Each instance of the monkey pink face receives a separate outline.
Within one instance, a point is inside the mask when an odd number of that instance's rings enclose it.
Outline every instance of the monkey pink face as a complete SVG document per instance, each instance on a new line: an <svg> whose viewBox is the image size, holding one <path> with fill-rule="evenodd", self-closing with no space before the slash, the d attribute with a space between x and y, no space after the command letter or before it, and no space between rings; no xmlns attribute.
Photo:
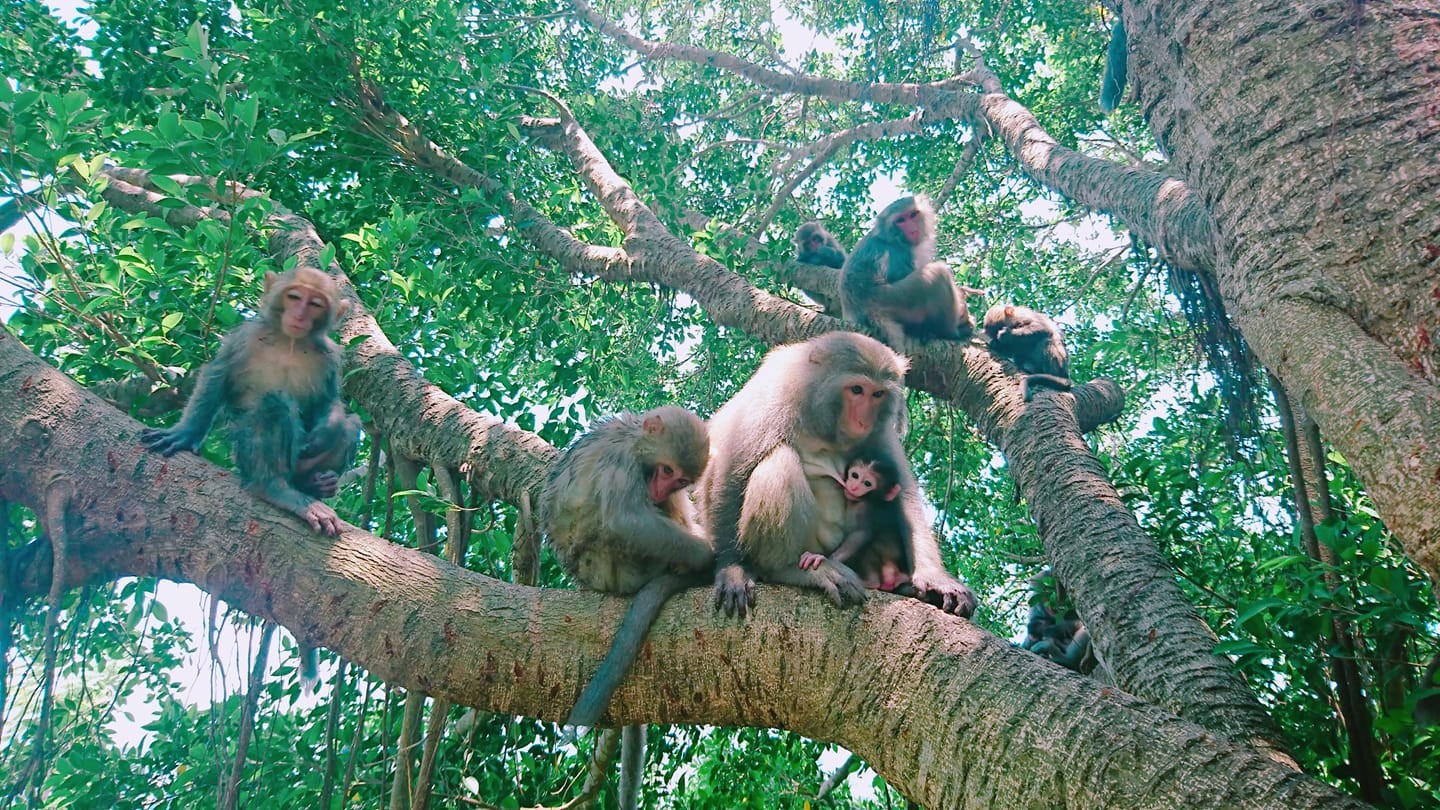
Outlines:
<svg viewBox="0 0 1440 810"><path fill-rule="evenodd" d="M895 216L894 224L899 228L911 245L917 244L923 239L925 230L924 219L917 208L911 208Z"/></svg>
<svg viewBox="0 0 1440 810"><path fill-rule="evenodd" d="M876 490L881 483L872 463L864 462L857 462L851 464L847 470L843 484L846 498L850 501L858 501Z"/></svg>
<svg viewBox="0 0 1440 810"><path fill-rule="evenodd" d="M318 325L324 323L329 310L329 302L325 296L303 285L292 285L284 290L281 299L282 308L281 327L286 335L294 339L302 338L312 334Z"/></svg>
<svg viewBox="0 0 1440 810"><path fill-rule="evenodd" d="M876 384L868 378L854 378L845 385L842 391L843 405L840 428L841 435L849 439L858 440L869 436L876 425L889 392L886 387Z"/></svg>
<svg viewBox="0 0 1440 810"><path fill-rule="evenodd" d="M693 481L684 471L666 462L662 461L657 464L648 481L649 494L653 503L658 504L664 503L671 495L691 485Z"/></svg>

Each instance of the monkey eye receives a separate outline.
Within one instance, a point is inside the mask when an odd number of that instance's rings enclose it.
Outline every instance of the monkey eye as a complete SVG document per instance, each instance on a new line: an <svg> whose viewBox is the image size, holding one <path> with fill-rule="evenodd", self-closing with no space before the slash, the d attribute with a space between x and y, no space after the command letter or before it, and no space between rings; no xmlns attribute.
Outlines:
<svg viewBox="0 0 1440 810"><path fill-rule="evenodd" d="M859 384L852 384L849 389L852 394L857 395L862 395L864 392L863 386Z"/></svg>
<svg viewBox="0 0 1440 810"><path fill-rule="evenodd" d="M690 486L693 482L687 478L682 477L676 480L676 484L678 488L683 489Z"/></svg>
<svg viewBox="0 0 1440 810"><path fill-rule="evenodd" d="M660 464L660 472L667 478L673 477L675 472L673 467L667 464Z"/></svg>
<svg viewBox="0 0 1440 810"><path fill-rule="evenodd" d="M880 389L872 394L873 398L878 399L882 399L886 394L885 389Z"/></svg>

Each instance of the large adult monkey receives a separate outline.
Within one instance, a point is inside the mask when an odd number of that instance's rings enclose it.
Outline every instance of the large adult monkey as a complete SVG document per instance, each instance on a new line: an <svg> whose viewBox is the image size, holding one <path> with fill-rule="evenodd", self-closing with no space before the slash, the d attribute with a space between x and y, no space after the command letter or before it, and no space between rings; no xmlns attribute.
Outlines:
<svg viewBox="0 0 1440 810"><path fill-rule="evenodd" d="M341 530L337 513L317 498L332 497L338 485L338 473L352 461L360 423L357 416L346 413L340 400L341 351L327 334L348 309L330 276L313 268L297 267L280 274L267 271L257 315L224 335L218 354L202 368L198 383L178 423L170 429L145 429L141 443L166 456L199 448L222 406L241 484L257 497L301 517L315 531L337 536Z"/></svg>
<svg viewBox="0 0 1440 810"><path fill-rule="evenodd" d="M710 452L707 425L689 410L666 405L641 414L623 413L598 422L564 452L543 489L540 510L541 525L563 568L583 587L604 593L636 594L604 661L580 697L566 722L575 725L593 725L600 719L612 694L629 670L656 615L672 594L687 586L702 584L713 563L713 547L697 528L694 509L683 490L704 473Z"/></svg>
<svg viewBox="0 0 1440 810"><path fill-rule="evenodd" d="M835 481L853 450L867 441L881 445L892 458L904 459L898 429L903 419L903 380L907 361L871 337L841 331L772 350L749 381L711 420L711 463L700 484L703 510L715 547L716 608L743 616L754 603L754 579L818 588L837 604L859 603L867 597L862 581L847 565L828 560L811 570L798 567L803 552L826 554L841 545L845 529L845 499ZM913 531L911 538L912 581L918 595L957 615L970 616L976 605L974 593L943 569L937 543L924 516L919 490L907 464L899 466L902 506Z"/></svg>
<svg viewBox="0 0 1440 810"><path fill-rule="evenodd" d="M845 319L879 329L891 346L898 346L903 335L927 341L934 338L966 341L975 329L965 298L966 290L958 286L947 264L933 261L935 245L935 213L926 196L901 197L881 211L874 225L843 264L840 283L842 308Z"/></svg>

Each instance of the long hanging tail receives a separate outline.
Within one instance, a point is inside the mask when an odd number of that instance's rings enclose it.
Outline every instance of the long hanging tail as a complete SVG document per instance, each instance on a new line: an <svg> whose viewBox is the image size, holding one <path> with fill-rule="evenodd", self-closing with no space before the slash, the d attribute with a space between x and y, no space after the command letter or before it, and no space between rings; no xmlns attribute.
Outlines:
<svg viewBox="0 0 1440 810"><path fill-rule="evenodd" d="M620 779L618 791L618 804L622 810L637 810L646 756L646 725L627 725L622 729Z"/></svg>
<svg viewBox="0 0 1440 810"><path fill-rule="evenodd" d="M1128 39L1123 23L1117 19L1112 30L1112 35L1107 52L1106 66L1102 79L1102 85L1099 104L1101 111L1108 113L1113 112L1122 101L1128 84Z"/></svg>
<svg viewBox="0 0 1440 810"><path fill-rule="evenodd" d="M646 584L636 595L612 642L610 649L595 675L582 692L566 722L570 725L594 726L605 710L612 695L632 666L647 633L660 609L671 596L694 582L694 578L675 575L663 575Z"/></svg>

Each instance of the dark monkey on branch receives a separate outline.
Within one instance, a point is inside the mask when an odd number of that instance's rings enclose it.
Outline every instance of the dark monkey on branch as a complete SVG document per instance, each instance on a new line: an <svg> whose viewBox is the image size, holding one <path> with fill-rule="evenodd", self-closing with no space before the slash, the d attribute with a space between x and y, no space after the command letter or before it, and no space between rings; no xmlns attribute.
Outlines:
<svg viewBox="0 0 1440 810"><path fill-rule="evenodd" d="M933 261L935 246L935 214L926 196L902 197L885 208L845 262L841 274L841 301L845 319L878 329L892 346L899 346L902 335L925 341L930 339L967 340L975 328L966 303L966 290L958 286L947 264Z"/></svg>
<svg viewBox="0 0 1440 810"><path fill-rule="evenodd" d="M1027 307L1002 303L992 306L984 315L983 326L991 351L1012 361L1019 370L1025 373L1022 388L1025 402L1033 398L1033 387L1036 383L1066 392L1073 386L1069 375L1068 356L1059 327L1051 318Z"/></svg>
<svg viewBox="0 0 1440 810"><path fill-rule="evenodd" d="M1065 590L1048 569L1032 581L1033 597L1025 639L1019 646L1073 671L1088 675L1095 667L1097 662L1091 652L1091 641L1088 631L1074 609L1067 604Z"/></svg>
<svg viewBox="0 0 1440 810"><path fill-rule="evenodd" d="M564 570L586 589L635 597L597 673L585 688L566 723L590 726L598 722L612 695L632 665L650 625L666 601L681 588L705 583L713 563L713 545L697 530L694 507L683 490L705 471L710 446L706 424L690 411L668 405L639 414L623 413L598 422L563 452L543 490L540 509L541 525Z"/></svg>
<svg viewBox="0 0 1440 810"><path fill-rule="evenodd" d="M715 544L716 608L744 616L754 604L754 579L820 589L837 605L861 603L868 597L863 582L849 566L826 559L812 569L799 568L803 553L828 554L841 545L845 533L846 501L834 481L855 449L868 441L877 443L891 459L904 459L897 429L903 424L905 359L871 337L840 331L772 350L749 381L710 421L712 460L700 484L702 509ZM897 470L902 512L913 529L907 551L913 566L911 579L918 595L952 613L969 617L976 604L973 593L943 568L936 541L925 518L918 487L906 463Z"/></svg>
<svg viewBox="0 0 1440 810"><path fill-rule="evenodd" d="M909 587L911 567L908 550L911 540L911 530L900 503L900 463L879 446L868 444L854 451L840 482L847 505L844 540L829 556L806 551L800 556L800 568L813 569L826 559L850 565L867 588L913 596L913 588Z"/></svg>
<svg viewBox="0 0 1440 810"><path fill-rule="evenodd" d="M340 400L341 351L327 333L348 309L330 276L313 268L297 267L279 275L267 271L256 316L225 334L218 354L202 368L198 382L178 424L169 429L145 429L140 440L148 448L166 456L198 449L222 407L240 481L253 495L304 519L314 531L337 536L340 532L339 516L319 499L333 496L338 486L338 473L352 463L360 424L358 417L346 413Z"/></svg>
<svg viewBox="0 0 1440 810"><path fill-rule="evenodd" d="M846 258L846 253L832 234L818 222L812 221L801 225L795 235L797 253L796 260L800 262L825 266L837 269L843 268Z"/></svg>

